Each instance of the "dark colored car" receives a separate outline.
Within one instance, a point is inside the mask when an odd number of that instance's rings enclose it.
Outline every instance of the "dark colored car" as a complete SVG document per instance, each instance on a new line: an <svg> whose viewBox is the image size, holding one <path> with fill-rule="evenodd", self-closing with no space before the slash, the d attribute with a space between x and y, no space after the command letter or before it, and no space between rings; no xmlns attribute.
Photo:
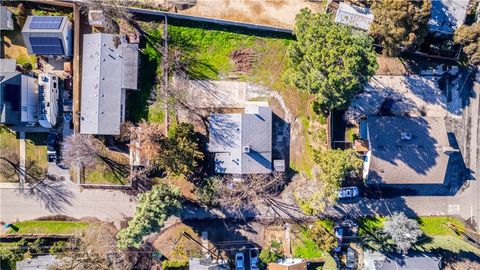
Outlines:
<svg viewBox="0 0 480 270"><path fill-rule="evenodd" d="M57 133L51 132L48 133L47 142L47 158L48 162L53 162L54 164L57 160L58 156L58 141L59 137Z"/></svg>

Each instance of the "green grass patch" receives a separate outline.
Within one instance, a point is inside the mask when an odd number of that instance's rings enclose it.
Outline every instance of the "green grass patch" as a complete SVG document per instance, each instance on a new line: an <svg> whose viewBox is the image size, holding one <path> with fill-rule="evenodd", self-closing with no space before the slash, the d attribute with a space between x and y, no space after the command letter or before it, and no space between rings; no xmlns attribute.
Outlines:
<svg viewBox="0 0 480 270"><path fill-rule="evenodd" d="M452 224L459 228L463 228L464 224L459 220L451 217L443 216L432 216L430 217L421 217L416 220L420 223L420 227L425 234L429 236L450 236L454 237L461 238L461 236L455 232L452 228L447 225Z"/></svg>
<svg viewBox="0 0 480 270"><path fill-rule="evenodd" d="M127 178L129 167L129 159L125 156L123 154L108 150L103 154L110 159L109 164L103 161L98 160L95 167L88 167L84 168L83 175L85 184L95 184L118 185L124 185L128 184Z"/></svg>
<svg viewBox="0 0 480 270"><path fill-rule="evenodd" d="M347 140L352 142L354 141L356 141L354 140L358 138L358 128L354 127L350 127L352 128L347 128L346 133L346 138Z"/></svg>
<svg viewBox="0 0 480 270"><path fill-rule="evenodd" d="M309 234L307 230L304 230L297 234L296 235L297 238L292 242L294 242L293 247L293 256L307 259L311 259L322 258L329 254L318 247L318 246ZM326 219L324 220L319 220L315 222L315 225L319 225L327 231L332 234L334 233L334 227L335 225L333 221Z"/></svg>
<svg viewBox="0 0 480 270"><path fill-rule="evenodd" d="M415 245L415 249L424 252L430 252L434 253L443 252L450 252L456 254L463 252L470 252L474 253L478 256L480 256L480 249L479 249L467 242L454 236L448 235L437 236L429 237L425 240L421 241Z"/></svg>
<svg viewBox="0 0 480 270"><path fill-rule="evenodd" d="M44 170L48 170L48 162L46 154L47 150L47 145L46 147L47 141L48 133L25 133L26 151L26 159L35 162L35 165Z"/></svg>
<svg viewBox="0 0 480 270"><path fill-rule="evenodd" d="M307 259L321 258L323 256L324 252L320 249L318 247L314 241L310 239L305 235L302 237L302 241L293 247L293 255L296 257Z"/></svg>
<svg viewBox="0 0 480 270"><path fill-rule="evenodd" d="M29 234L60 234L69 235L78 234L87 229L89 225L87 222L58 221L23 221L15 223L14 222L15 230L11 229L9 230L8 234L18 235Z"/></svg>
<svg viewBox="0 0 480 270"><path fill-rule="evenodd" d="M383 226L383 224L386 220L386 218L377 216L373 217L367 217L361 218L358 222L359 231L358 232L360 236L367 234L374 231L375 229L384 227Z"/></svg>
<svg viewBox="0 0 480 270"><path fill-rule="evenodd" d="M0 157L2 154L11 153L16 153L18 156L19 148L19 143L14 132L10 131L9 129L2 125L0 125ZM18 176L16 175L11 176L13 177L7 177L0 174L0 182L18 182L19 180Z"/></svg>
<svg viewBox="0 0 480 270"><path fill-rule="evenodd" d="M153 104L149 106L148 115L148 122L154 123L163 124L165 119L165 110L162 104L158 103Z"/></svg>

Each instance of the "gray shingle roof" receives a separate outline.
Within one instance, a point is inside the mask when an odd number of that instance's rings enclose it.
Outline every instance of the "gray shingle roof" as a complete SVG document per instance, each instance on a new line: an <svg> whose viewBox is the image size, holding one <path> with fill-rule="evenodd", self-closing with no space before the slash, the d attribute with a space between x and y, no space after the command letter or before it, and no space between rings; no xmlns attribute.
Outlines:
<svg viewBox="0 0 480 270"><path fill-rule="evenodd" d="M444 118L411 117L413 118L404 117L381 116L383 117L369 117L367 120L371 152L370 163L370 168L367 183L390 184L430 184L434 183L439 184L443 183L446 175L449 158L445 151L449 149L449 144Z"/></svg>
<svg viewBox="0 0 480 270"><path fill-rule="evenodd" d="M125 108L125 88L132 88L136 89L138 69L138 45L128 43L115 35L109 34L96 33L92 34L84 35L82 73L81 116L81 124L80 131L84 134L97 134L110 135L119 134L120 130L120 125L124 116L123 112Z"/></svg>
<svg viewBox="0 0 480 270"><path fill-rule="evenodd" d="M237 174L251 174L270 173L272 168L272 159L271 155L272 147L272 112L271 107L260 105L255 113L247 110L244 114L212 114L209 119L210 122L208 151L215 154L215 169L217 173Z"/></svg>

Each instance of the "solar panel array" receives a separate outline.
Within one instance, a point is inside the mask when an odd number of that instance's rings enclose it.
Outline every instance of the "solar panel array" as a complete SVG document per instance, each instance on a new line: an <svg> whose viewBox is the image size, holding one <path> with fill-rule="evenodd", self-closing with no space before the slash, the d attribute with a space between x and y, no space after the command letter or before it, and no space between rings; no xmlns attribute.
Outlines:
<svg viewBox="0 0 480 270"><path fill-rule="evenodd" d="M44 55L62 55L64 54L64 50L63 45L61 39L60 39L56 37L29 37L30 42L32 49L33 54Z"/></svg>
<svg viewBox="0 0 480 270"><path fill-rule="evenodd" d="M59 29L62 23L63 17L61 16L33 16L31 20L29 27L31 29Z"/></svg>

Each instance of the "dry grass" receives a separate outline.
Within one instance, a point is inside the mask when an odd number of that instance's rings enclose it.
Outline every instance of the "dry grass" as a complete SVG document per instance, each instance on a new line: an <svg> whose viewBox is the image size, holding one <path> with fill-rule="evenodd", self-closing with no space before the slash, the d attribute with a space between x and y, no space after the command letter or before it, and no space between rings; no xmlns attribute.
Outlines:
<svg viewBox="0 0 480 270"><path fill-rule="evenodd" d="M5 58L16 59L17 63L21 65L28 63L33 64L31 65L35 67L36 57L32 55L28 55L28 53L23 41L20 31L6 31L3 36L4 40L4 44Z"/></svg>
<svg viewBox="0 0 480 270"><path fill-rule="evenodd" d="M377 57L377 61L379 65L379 67L377 71L376 70L376 75L405 75L409 74L405 66L399 58L389 57L387 57L380 55L378 56Z"/></svg>

